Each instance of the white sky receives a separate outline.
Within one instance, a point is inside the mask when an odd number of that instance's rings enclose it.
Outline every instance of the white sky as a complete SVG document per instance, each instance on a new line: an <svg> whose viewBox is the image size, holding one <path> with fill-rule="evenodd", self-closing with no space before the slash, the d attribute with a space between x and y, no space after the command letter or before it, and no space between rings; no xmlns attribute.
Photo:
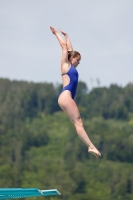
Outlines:
<svg viewBox="0 0 133 200"><path fill-rule="evenodd" d="M54 35L50 31L49 26L51 25L58 29L62 29L67 32L73 45L74 49L80 52L82 57L81 63L78 67L80 80L86 82L89 88L97 86L97 79L99 79L101 86L108 86L115 83L121 86L124 86L133 81L133 0L66 0L68 1L60 0L0 0L0 78L8 78L12 80L23 80L37 82L44 82L61 83L60 68L60 63L61 49Z"/></svg>

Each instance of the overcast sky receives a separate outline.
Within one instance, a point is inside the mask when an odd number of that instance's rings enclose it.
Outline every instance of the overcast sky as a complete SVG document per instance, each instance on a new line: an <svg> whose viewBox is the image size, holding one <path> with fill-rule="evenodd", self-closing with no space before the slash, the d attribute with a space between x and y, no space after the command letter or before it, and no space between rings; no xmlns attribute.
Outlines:
<svg viewBox="0 0 133 200"><path fill-rule="evenodd" d="M60 0L0 0L0 78L8 78L11 80L23 80L37 82L44 82L61 83L60 66L61 49L55 37L51 32L49 28L50 24L57 29L62 29L67 32L71 40L74 49L80 52L82 57L81 63L78 67L79 77L80 80L86 82L89 88L98 86L98 81L101 86L110 86L110 84L117 84L120 86L124 86L133 81L133 0L66 0L68 1Z"/></svg>

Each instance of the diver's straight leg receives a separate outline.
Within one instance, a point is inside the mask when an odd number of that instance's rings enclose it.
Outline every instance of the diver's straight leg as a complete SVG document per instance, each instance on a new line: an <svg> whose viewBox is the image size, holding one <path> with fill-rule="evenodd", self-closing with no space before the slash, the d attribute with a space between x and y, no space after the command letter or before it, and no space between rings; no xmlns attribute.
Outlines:
<svg viewBox="0 0 133 200"><path fill-rule="evenodd" d="M78 108L74 100L67 94L68 92L69 91L64 91L60 96L58 100L58 102L60 106L74 124L76 129L76 131L79 137L84 143L88 148L88 152L92 153L97 157L101 156L100 152L98 151L91 141L86 132L83 125Z"/></svg>

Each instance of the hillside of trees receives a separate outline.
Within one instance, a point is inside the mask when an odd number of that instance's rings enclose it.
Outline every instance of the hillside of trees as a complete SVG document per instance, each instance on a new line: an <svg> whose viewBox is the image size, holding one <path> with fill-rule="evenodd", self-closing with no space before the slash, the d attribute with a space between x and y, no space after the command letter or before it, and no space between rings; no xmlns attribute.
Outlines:
<svg viewBox="0 0 133 200"><path fill-rule="evenodd" d="M97 160L92 154L88 154L87 148L78 137L73 125L65 114L61 110L57 103L58 95L62 87L61 85L55 85L51 83L37 83L21 81L12 81L0 78L0 83L0 188L15 188L19 187L24 188L31 188L50 189L57 188L61 193L61 197L34 198L35 200L40 199L58 200L56 199L67 200L132 200L133 198L133 84L129 84L125 87L120 87L116 85L112 85L108 88L104 87L95 88L88 92L86 83L80 81L75 101L77 102L85 128L89 136L103 156Z"/></svg>

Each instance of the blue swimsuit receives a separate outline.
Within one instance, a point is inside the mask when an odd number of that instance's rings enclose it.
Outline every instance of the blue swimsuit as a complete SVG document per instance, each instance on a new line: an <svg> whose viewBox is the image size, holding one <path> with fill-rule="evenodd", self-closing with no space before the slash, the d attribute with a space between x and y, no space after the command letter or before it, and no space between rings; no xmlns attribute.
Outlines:
<svg viewBox="0 0 133 200"><path fill-rule="evenodd" d="M66 74L62 74L62 76L67 74L68 75L70 79L70 83L66 86L64 87L60 94L64 91L67 90L69 90L71 92L72 98L73 99L74 99L76 92L76 91L78 84L78 73L75 67L71 66L69 70Z"/></svg>

